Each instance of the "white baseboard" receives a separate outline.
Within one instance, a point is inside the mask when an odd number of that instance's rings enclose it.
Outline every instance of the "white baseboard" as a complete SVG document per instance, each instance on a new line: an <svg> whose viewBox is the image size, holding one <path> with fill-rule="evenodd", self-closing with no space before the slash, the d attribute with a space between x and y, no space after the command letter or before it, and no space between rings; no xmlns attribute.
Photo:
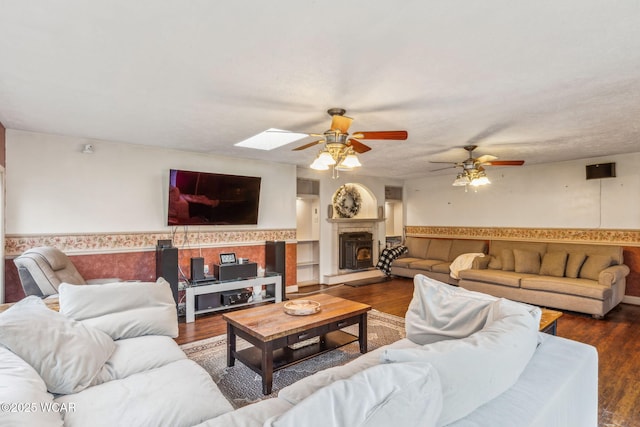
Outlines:
<svg viewBox="0 0 640 427"><path fill-rule="evenodd" d="M640 297L634 296L629 296L625 295L623 298L622 302L625 303L635 305L640 305Z"/></svg>

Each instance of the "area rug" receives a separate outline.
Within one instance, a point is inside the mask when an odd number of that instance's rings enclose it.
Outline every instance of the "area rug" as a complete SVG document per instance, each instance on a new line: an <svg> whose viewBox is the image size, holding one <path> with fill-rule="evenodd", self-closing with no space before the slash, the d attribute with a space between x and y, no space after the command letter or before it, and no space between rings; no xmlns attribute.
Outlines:
<svg viewBox="0 0 640 427"><path fill-rule="evenodd" d="M281 370L275 372L273 378L273 387L271 395L263 395L261 377L237 360L235 366L230 368L226 366L226 335L222 335L182 345L182 350L193 360L207 370L226 398L237 408L267 398L276 396L279 390L307 376L330 367L342 365L360 356L359 343L355 342ZM373 310L368 313L368 350L370 351L398 340L405 336L404 322L403 318ZM353 325L343 330L358 335L358 325ZM239 339L237 345L238 349L246 348L249 344Z"/></svg>

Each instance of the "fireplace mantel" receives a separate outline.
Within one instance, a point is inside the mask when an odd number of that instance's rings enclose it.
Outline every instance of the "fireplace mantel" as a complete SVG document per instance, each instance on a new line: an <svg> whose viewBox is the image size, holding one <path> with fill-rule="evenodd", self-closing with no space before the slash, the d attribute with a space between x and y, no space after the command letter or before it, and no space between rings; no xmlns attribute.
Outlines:
<svg viewBox="0 0 640 427"><path fill-rule="evenodd" d="M360 223L381 222L385 222L385 218L326 218L327 222L332 223L351 223L355 224Z"/></svg>

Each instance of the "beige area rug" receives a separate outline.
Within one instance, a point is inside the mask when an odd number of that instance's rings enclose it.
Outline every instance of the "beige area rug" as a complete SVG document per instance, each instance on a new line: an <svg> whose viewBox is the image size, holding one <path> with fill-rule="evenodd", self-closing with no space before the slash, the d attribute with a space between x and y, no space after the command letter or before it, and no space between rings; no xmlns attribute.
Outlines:
<svg viewBox="0 0 640 427"><path fill-rule="evenodd" d="M303 378L316 372L330 367L342 365L360 356L358 341L275 372L273 379L273 392L267 396L263 395L261 377L237 360L235 366L230 368L226 366L226 335L222 335L182 345L182 349L190 359L194 360L209 372L215 382L228 400L237 408L267 398L276 396L279 390ZM373 310L368 313L368 350L370 351L398 340L405 337L404 319L396 316ZM359 334L357 324L344 329L344 330L355 335ZM250 344L239 339L237 345L238 349L244 348Z"/></svg>

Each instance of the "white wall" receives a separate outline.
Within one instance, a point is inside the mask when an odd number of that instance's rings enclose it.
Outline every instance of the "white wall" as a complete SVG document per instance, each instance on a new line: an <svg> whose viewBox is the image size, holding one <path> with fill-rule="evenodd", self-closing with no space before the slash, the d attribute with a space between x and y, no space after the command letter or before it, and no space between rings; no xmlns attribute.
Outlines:
<svg viewBox="0 0 640 427"><path fill-rule="evenodd" d="M487 173L492 183L474 192L471 188L466 194L463 187L452 187L455 173L405 181L406 226L465 226L554 228L619 229L640 229L640 153L631 154L539 165L527 165L520 167L487 167ZM604 179L585 180L585 166L589 164L615 162L617 177Z"/></svg>
<svg viewBox="0 0 640 427"><path fill-rule="evenodd" d="M294 229L296 225L296 169L293 165L232 158L200 153L164 149L146 146L12 130L6 130L7 162L6 169L6 234L40 234L161 231L170 229L166 224L169 168L262 177L258 226L215 227L239 229ZM94 145L95 154L82 154L81 149L86 142ZM200 227L205 230L213 227Z"/></svg>

